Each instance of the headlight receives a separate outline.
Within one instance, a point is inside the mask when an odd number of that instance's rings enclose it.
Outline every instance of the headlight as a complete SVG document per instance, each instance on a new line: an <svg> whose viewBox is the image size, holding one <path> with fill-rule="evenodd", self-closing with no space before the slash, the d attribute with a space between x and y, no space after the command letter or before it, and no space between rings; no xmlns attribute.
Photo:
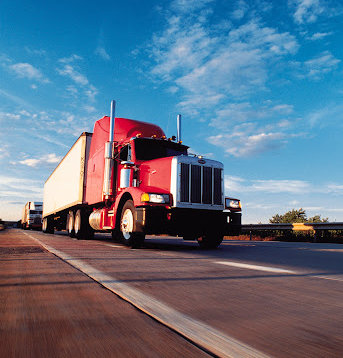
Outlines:
<svg viewBox="0 0 343 358"><path fill-rule="evenodd" d="M240 200L236 199L229 198L225 198L225 208L231 210L241 210L241 205Z"/></svg>
<svg viewBox="0 0 343 358"><path fill-rule="evenodd" d="M143 202L160 203L164 204L168 204L170 199L168 194L159 194L143 193L141 197L141 201Z"/></svg>

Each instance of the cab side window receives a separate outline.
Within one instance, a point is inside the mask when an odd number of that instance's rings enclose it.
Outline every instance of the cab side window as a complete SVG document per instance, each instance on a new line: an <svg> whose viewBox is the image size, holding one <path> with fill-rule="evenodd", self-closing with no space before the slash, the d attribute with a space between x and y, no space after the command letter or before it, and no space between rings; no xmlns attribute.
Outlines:
<svg viewBox="0 0 343 358"><path fill-rule="evenodd" d="M121 161L131 161L131 145L129 144L127 145L121 149L119 157Z"/></svg>

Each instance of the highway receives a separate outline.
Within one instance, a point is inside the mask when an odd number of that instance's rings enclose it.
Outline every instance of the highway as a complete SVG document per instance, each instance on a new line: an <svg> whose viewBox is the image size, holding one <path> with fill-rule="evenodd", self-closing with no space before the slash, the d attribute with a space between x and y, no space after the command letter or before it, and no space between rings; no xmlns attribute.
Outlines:
<svg viewBox="0 0 343 358"><path fill-rule="evenodd" d="M204 356L235 357L342 357L343 350L343 246L334 244L239 241L226 241L216 250L201 250L196 242L182 240L178 238L149 236L141 249L131 249L113 241L108 234L97 234L92 241L70 239L64 232L51 235L40 232L12 229L0 232L0 357L200 357Z"/></svg>

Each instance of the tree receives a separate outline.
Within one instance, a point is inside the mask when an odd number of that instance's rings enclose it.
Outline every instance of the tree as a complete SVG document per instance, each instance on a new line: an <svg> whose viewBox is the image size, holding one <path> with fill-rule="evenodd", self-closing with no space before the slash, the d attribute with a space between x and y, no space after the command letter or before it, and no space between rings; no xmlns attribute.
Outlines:
<svg viewBox="0 0 343 358"><path fill-rule="evenodd" d="M328 218L321 218L321 216L320 215L316 215L314 216L309 218L308 221L310 223L324 222L328 222L329 221Z"/></svg>
<svg viewBox="0 0 343 358"><path fill-rule="evenodd" d="M284 214L277 214L272 217L269 221L271 223L302 223L307 222L307 218L305 210L304 211L301 207L299 210L293 209L289 211Z"/></svg>
<svg viewBox="0 0 343 358"><path fill-rule="evenodd" d="M320 215L316 215L312 217L308 218L307 217L306 212L303 208L297 209L299 210L293 209L281 215L279 214L274 215L269 221L271 223L309 223L324 222L328 222L328 218L321 218L321 216Z"/></svg>

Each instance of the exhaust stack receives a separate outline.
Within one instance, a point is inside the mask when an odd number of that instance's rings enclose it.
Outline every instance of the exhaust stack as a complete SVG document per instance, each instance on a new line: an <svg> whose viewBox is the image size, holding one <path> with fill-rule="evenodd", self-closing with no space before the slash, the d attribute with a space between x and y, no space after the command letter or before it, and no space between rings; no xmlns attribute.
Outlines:
<svg viewBox="0 0 343 358"><path fill-rule="evenodd" d="M181 141L181 114L178 114L177 117L177 142Z"/></svg>
<svg viewBox="0 0 343 358"><path fill-rule="evenodd" d="M112 100L111 103L110 125L109 134L109 141L105 143L105 150L104 154L105 164L104 172L103 193L103 199L105 200L110 198L113 194L112 180L111 179L113 164L113 144L114 136L115 114L115 104L116 104L115 100Z"/></svg>

